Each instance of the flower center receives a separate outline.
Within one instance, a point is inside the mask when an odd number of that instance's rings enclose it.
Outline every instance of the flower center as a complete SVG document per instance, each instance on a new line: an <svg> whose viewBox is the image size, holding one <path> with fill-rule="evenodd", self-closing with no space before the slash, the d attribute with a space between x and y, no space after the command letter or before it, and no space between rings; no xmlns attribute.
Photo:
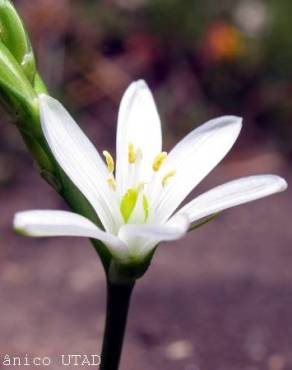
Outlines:
<svg viewBox="0 0 292 370"><path fill-rule="evenodd" d="M141 182L140 170L143 154L140 148L135 148L131 141L128 145L128 167L127 180L128 188L124 194L120 194L119 199L119 206L121 214L125 223L131 222L130 218L134 219L139 222L146 222L149 216L150 208L149 198L153 193L157 185L157 181L158 179L161 185L161 189L158 189L159 192L165 188L172 177L176 174L176 170L171 170L163 174L161 173L163 165L167 157L167 152L160 152L153 160L152 165L153 174L149 183ZM117 192L118 186L114 175L115 167L115 163L113 157L108 151L104 150L103 153L109 174L107 181L109 186L113 192Z"/></svg>

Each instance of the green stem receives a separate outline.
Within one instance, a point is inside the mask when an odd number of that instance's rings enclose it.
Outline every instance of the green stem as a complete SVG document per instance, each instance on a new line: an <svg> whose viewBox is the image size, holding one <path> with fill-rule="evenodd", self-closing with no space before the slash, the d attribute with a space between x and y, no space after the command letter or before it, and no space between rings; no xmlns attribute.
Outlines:
<svg viewBox="0 0 292 370"><path fill-rule="evenodd" d="M107 312L104 336L104 340L102 349L100 370L118 370L119 366L122 348L127 320L129 305L134 284L135 283L121 284L108 282L107 289Z"/></svg>

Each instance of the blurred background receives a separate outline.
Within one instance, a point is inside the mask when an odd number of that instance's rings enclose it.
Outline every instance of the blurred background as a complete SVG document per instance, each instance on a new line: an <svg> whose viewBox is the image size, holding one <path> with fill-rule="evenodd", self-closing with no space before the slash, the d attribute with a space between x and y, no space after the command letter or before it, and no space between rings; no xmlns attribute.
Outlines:
<svg viewBox="0 0 292 370"><path fill-rule="evenodd" d="M236 114L244 117L243 131L233 150L219 167L195 190L194 195L236 177L260 173L278 173L289 181L292 177L290 170L292 150L292 73L291 0L149 0L36 0L32 1L14 0L26 23L38 58L39 69L51 92L62 100L100 150L108 149L114 152L116 120L120 98L127 85L134 79L144 78L152 89L162 118L166 150L196 126L213 117L224 114ZM130 314L121 370L169 369L174 370L292 370L292 297L291 194L290 189L282 194L228 211L215 220L177 243L161 245L148 272L137 285ZM105 284L102 268L94 251L86 240L60 238L36 240L14 235L11 226L13 215L18 210L34 208L65 208L63 202L39 177L17 131L5 113L1 111L0 128L0 334L1 355L48 356L55 360L52 369L62 369L58 360L60 354L99 354L104 320Z"/></svg>

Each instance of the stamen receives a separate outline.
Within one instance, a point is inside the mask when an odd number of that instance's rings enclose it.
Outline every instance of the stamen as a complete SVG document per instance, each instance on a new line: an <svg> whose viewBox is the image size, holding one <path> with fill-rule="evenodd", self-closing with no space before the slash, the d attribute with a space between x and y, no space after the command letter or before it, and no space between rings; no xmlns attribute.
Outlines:
<svg viewBox="0 0 292 370"><path fill-rule="evenodd" d="M145 220L146 222L149 216L149 203L147 198L145 194L143 194L143 206L145 218Z"/></svg>
<svg viewBox="0 0 292 370"><path fill-rule="evenodd" d="M170 178L174 176L177 173L175 172L177 171L174 170L170 171L163 177L162 181L162 185L164 188L167 184Z"/></svg>
<svg viewBox="0 0 292 370"><path fill-rule="evenodd" d="M155 158L153 162L152 167L153 171L157 172L160 168L163 163L167 157L167 152L162 152L158 154Z"/></svg>
<svg viewBox="0 0 292 370"><path fill-rule="evenodd" d="M116 191L117 185L115 179L112 177L111 177L107 179L107 181L109 185L112 189L114 191Z"/></svg>
<svg viewBox="0 0 292 370"><path fill-rule="evenodd" d="M103 154L105 158L108 170L111 173L115 172L114 171L115 164L113 158L109 152L105 150L104 149Z"/></svg>
<svg viewBox="0 0 292 370"><path fill-rule="evenodd" d="M134 145L131 143L129 143L128 146L128 161L130 164L134 164L136 160L136 154L134 149Z"/></svg>

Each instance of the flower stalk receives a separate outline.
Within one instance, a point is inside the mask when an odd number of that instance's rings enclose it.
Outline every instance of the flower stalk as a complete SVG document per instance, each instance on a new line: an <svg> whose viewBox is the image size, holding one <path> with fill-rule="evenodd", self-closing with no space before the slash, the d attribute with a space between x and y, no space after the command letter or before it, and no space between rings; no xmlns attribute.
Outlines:
<svg viewBox="0 0 292 370"><path fill-rule="evenodd" d="M129 306L134 285L134 282L123 284L108 281L107 286L107 302L106 319L103 344L102 349L100 370L118 370L120 361L125 332L127 321Z"/></svg>

